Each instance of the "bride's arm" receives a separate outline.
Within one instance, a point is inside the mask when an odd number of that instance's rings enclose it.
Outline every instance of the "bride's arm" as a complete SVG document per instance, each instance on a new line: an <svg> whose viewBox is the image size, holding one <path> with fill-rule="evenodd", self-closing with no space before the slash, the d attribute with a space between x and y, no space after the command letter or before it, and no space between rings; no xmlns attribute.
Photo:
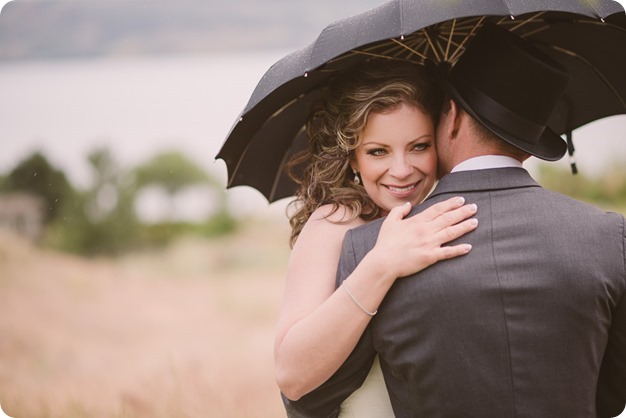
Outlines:
<svg viewBox="0 0 626 418"><path fill-rule="evenodd" d="M344 225L334 222L348 215L343 207L329 217L330 207L322 207L313 214L301 232L290 256L284 301L276 332L275 347L276 374L278 385L287 398L296 400L326 381L346 359L355 346L371 318L343 289L335 290L335 277L345 231L364 223L358 219ZM393 209L385 221L374 249L367 254L346 281L353 296L365 310L373 312L379 305L396 278L416 272L438 261L467 253L470 249L464 245L441 247L443 243L451 241L476 227L469 221L458 223L474 213L472 207L453 198L434 206L423 213L407 219L402 219L410 210L409 204Z"/></svg>

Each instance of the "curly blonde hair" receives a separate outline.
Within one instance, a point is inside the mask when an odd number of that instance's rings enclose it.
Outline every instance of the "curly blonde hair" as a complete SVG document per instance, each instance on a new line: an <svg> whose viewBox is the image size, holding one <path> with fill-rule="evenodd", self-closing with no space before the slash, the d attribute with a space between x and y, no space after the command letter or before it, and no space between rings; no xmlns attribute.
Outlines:
<svg viewBox="0 0 626 418"><path fill-rule="evenodd" d="M358 147L370 114L392 111L403 104L412 105L428 115L436 126L442 106L442 94L436 81L423 66L409 62L384 59L373 59L350 71L345 72L331 80L322 93L322 99L314 106L307 123L308 149L291 160L287 165L290 175L300 186L293 201L288 206L290 224L292 229L290 243L294 245L305 223L316 209L327 204L332 205L331 215L343 205L350 210L351 217L341 221L346 223L358 217L369 221L380 216L380 209L370 198L362 185L355 183L350 163L354 160L354 150Z"/></svg>

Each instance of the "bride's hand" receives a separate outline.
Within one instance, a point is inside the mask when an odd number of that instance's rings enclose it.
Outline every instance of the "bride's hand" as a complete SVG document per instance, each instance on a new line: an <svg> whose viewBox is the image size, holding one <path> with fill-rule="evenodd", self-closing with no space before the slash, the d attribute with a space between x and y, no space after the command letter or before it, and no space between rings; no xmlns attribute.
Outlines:
<svg viewBox="0 0 626 418"><path fill-rule="evenodd" d="M476 213L477 209L473 204L464 205L464 199L460 197L454 197L434 205L420 213L405 219L411 209L411 204L407 203L392 209L383 223L375 246L373 250L387 267L392 270L396 278L416 273L439 261L467 254L471 249L470 244L461 244L450 246L442 245L454 240L475 229L478 223L476 218L467 219Z"/></svg>

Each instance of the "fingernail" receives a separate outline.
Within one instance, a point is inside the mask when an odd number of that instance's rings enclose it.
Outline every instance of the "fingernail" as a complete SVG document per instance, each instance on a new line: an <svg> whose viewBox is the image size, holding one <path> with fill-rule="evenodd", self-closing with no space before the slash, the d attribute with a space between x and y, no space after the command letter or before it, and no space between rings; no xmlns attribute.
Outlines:
<svg viewBox="0 0 626 418"><path fill-rule="evenodd" d="M463 197L459 197L457 200L458 204L463 205L465 203L465 199Z"/></svg>
<svg viewBox="0 0 626 418"><path fill-rule="evenodd" d="M471 210L473 211L477 211L477 205L475 204L470 204L472 205L468 205Z"/></svg>
<svg viewBox="0 0 626 418"><path fill-rule="evenodd" d="M470 224L470 225L474 226L478 225L478 220L475 218L473 218L469 220Z"/></svg>
<svg viewBox="0 0 626 418"><path fill-rule="evenodd" d="M465 251L468 252L472 249L472 245L468 244L465 244Z"/></svg>

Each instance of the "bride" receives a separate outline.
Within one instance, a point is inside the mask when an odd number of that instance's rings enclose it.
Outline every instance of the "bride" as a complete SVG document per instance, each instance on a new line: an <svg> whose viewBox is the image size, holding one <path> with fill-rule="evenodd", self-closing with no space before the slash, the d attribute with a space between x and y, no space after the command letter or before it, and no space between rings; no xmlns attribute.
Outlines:
<svg viewBox="0 0 626 418"><path fill-rule="evenodd" d="M284 299L275 335L275 363L277 383L287 403L298 400L327 380L348 357L395 280L423 269L441 260L464 255L472 248L468 245L442 246L476 228L466 219L474 214L476 208L457 197L444 201L413 217L404 219L411 207L424 199L435 185L437 168L434 135L442 98L433 81L419 65L396 61L372 60L367 64L332 80L308 121L309 150L291 163L306 163L290 219L292 252L289 261ZM347 417L394 417L379 364L375 361L363 385L345 400L332 416ZM335 288L335 277L344 235L347 230L381 217L386 217L374 248L339 288Z"/></svg>

